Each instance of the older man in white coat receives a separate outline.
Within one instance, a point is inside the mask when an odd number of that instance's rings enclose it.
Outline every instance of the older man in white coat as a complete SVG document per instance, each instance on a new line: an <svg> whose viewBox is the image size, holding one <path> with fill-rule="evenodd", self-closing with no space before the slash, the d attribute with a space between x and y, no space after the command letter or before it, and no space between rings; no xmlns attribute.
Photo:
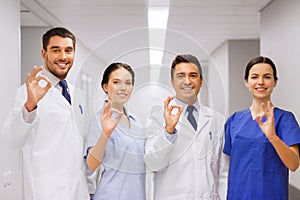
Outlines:
<svg viewBox="0 0 300 200"><path fill-rule="evenodd" d="M73 34L65 28L54 28L47 31L43 36L43 43L42 56L44 60L44 67L36 67L29 73L25 84L20 87L17 93L15 107L8 117L5 124L4 133L8 135L12 142L22 150L23 158L23 170L24 200L87 200L89 198L85 176L83 153L84 142L79 126L80 120L84 120L84 107L73 98L74 94L74 87L65 80L69 71L72 68L75 51L75 44L76 40Z"/></svg>
<svg viewBox="0 0 300 200"><path fill-rule="evenodd" d="M147 130L147 139L144 159L148 168L154 172L154 200L193 200L208 199L213 200L222 199L226 199L227 185L228 157L222 153L223 145L223 133L224 117L220 114L202 105L198 100L198 94L202 85L202 70L199 61L195 56L187 54L188 55L178 55L172 63L171 72L171 82L176 92L176 97L169 97L164 103L164 109L154 108L150 116L151 122Z"/></svg>

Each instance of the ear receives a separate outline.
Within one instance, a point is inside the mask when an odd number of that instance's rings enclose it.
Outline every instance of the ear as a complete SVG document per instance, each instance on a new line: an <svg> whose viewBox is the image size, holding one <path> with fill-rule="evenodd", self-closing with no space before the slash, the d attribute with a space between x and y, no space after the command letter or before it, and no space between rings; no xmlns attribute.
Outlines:
<svg viewBox="0 0 300 200"><path fill-rule="evenodd" d="M104 83L102 87L105 93L108 93L108 89L107 88L108 86L106 82L105 85Z"/></svg>
<svg viewBox="0 0 300 200"><path fill-rule="evenodd" d="M202 88L203 82L203 78L200 77L200 88Z"/></svg>
<svg viewBox="0 0 300 200"><path fill-rule="evenodd" d="M245 85L248 89L249 87L248 80L244 80Z"/></svg>
<svg viewBox="0 0 300 200"><path fill-rule="evenodd" d="M174 88L174 79L172 78L171 77L170 81L173 88Z"/></svg>
<svg viewBox="0 0 300 200"><path fill-rule="evenodd" d="M275 81L274 87L276 87L278 82L278 79L276 80Z"/></svg>
<svg viewBox="0 0 300 200"><path fill-rule="evenodd" d="M45 60L46 60L47 54L47 53L43 48L41 51L42 58Z"/></svg>

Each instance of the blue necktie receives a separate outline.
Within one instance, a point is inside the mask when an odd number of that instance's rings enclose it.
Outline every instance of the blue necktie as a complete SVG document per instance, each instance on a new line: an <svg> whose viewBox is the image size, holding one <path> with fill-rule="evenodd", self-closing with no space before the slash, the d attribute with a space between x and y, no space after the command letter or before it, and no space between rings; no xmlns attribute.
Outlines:
<svg viewBox="0 0 300 200"><path fill-rule="evenodd" d="M69 93L68 92L68 86L66 80L62 80L58 83L62 86L62 94L71 105L71 98Z"/></svg>
<svg viewBox="0 0 300 200"><path fill-rule="evenodd" d="M188 113L187 118L188 120L191 124L196 131L197 129L197 123L193 114L193 112L195 109L195 107L193 106L188 106L186 110Z"/></svg>

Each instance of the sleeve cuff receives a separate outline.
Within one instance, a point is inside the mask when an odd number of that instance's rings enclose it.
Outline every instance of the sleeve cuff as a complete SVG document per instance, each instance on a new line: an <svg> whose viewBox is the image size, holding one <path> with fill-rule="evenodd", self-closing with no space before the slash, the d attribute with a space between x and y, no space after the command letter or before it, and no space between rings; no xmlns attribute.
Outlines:
<svg viewBox="0 0 300 200"><path fill-rule="evenodd" d="M172 143L174 143L177 137L177 133L176 135L177 131L176 128L173 134L171 134L167 133L164 129L164 131L166 138Z"/></svg>
<svg viewBox="0 0 300 200"><path fill-rule="evenodd" d="M28 112L28 111L25 107L24 105L22 108L23 119L26 123L31 124L36 118L37 113L37 109L33 110L34 111Z"/></svg>

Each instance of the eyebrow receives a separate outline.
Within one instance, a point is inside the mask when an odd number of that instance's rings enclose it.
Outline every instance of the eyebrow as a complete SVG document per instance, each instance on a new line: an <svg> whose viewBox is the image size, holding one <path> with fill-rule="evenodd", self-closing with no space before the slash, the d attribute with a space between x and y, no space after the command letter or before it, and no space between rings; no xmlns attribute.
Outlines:
<svg viewBox="0 0 300 200"><path fill-rule="evenodd" d="M254 75L260 75L257 73L254 73L250 74L251 76ZM265 75L272 75L272 73L264 73L266 74L262 74Z"/></svg>
<svg viewBox="0 0 300 200"><path fill-rule="evenodd" d="M197 75L200 73L196 72L188 72L190 73L184 72L179 72L175 74L177 75L181 75L185 74L189 75L193 74L192 75L196 74Z"/></svg>
<svg viewBox="0 0 300 200"><path fill-rule="evenodd" d="M62 48L60 47L62 46L54 46L50 47L50 49ZM73 49L73 47L72 46L68 46L65 48L69 48Z"/></svg>
<svg viewBox="0 0 300 200"><path fill-rule="evenodd" d="M117 80L123 80L120 78L113 78L112 81ZM132 81L132 79L127 79L124 81Z"/></svg>

